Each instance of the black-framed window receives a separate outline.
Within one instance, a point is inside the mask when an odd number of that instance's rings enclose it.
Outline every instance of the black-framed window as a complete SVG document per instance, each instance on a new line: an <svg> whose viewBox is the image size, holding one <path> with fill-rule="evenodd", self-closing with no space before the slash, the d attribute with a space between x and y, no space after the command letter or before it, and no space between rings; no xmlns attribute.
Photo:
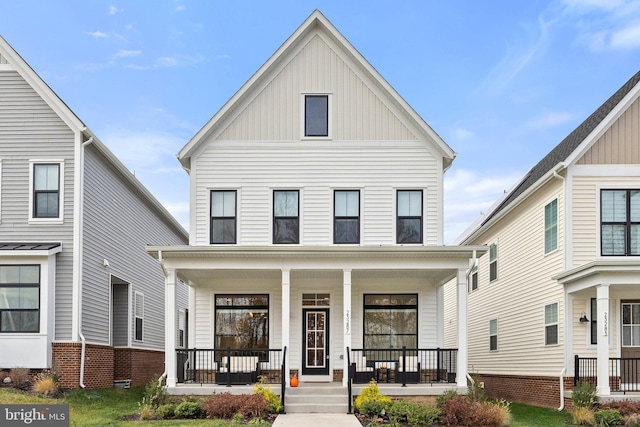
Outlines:
<svg viewBox="0 0 640 427"><path fill-rule="evenodd" d="M552 201L545 206L545 254L553 251L557 249L557 242L558 238L557 227L557 198Z"/></svg>
<svg viewBox="0 0 640 427"><path fill-rule="evenodd" d="M237 192L234 190L211 190L211 229L210 244L236 244L237 223L236 219L237 203Z"/></svg>
<svg viewBox="0 0 640 427"><path fill-rule="evenodd" d="M305 95L305 124L304 135L307 137L327 137L329 133L329 115L328 110L329 106L328 99L329 99L328 95Z"/></svg>
<svg viewBox="0 0 640 427"><path fill-rule="evenodd" d="M276 190L274 193L273 242L276 244L295 244L299 243L299 190Z"/></svg>
<svg viewBox="0 0 640 427"><path fill-rule="evenodd" d="M498 263L498 248L497 243L492 243L489 250L490 254L489 275L489 281L493 281L497 279Z"/></svg>
<svg viewBox="0 0 640 427"><path fill-rule="evenodd" d="M39 163L33 165L33 212L32 214L34 218L59 218L60 206L60 164L56 163Z"/></svg>
<svg viewBox="0 0 640 427"><path fill-rule="evenodd" d="M640 190L601 190L601 254L604 256L640 256Z"/></svg>
<svg viewBox="0 0 640 427"><path fill-rule="evenodd" d="M143 341L144 312L144 294L138 291L136 291L134 295L135 322L134 333L134 339L137 341Z"/></svg>
<svg viewBox="0 0 640 427"><path fill-rule="evenodd" d="M214 345L216 349L251 350L265 350L262 359L266 358L269 345L269 294L217 294L215 298L215 330Z"/></svg>
<svg viewBox="0 0 640 427"><path fill-rule="evenodd" d="M545 345L558 345L558 303L553 303L551 304L545 305L544 313L545 319Z"/></svg>
<svg viewBox="0 0 640 427"><path fill-rule="evenodd" d="M409 349L417 349L418 343L418 294L364 294L364 320L363 324L364 330L364 349L400 349L404 346Z"/></svg>
<svg viewBox="0 0 640 427"><path fill-rule="evenodd" d="M397 215L396 238L397 244L408 243L422 243L423 239L422 233L423 227L423 194L422 190L397 190Z"/></svg>
<svg viewBox="0 0 640 427"><path fill-rule="evenodd" d="M590 324L590 343L596 346L597 342L597 298L590 298L590 313L591 317Z"/></svg>
<svg viewBox="0 0 640 427"><path fill-rule="evenodd" d="M334 244L348 243L355 244L360 242L359 236L360 226L360 192L357 190L336 190L334 193Z"/></svg>
<svg viewBox="0 0 640 427"><path fill-rule="evenodd" d="M38 333L40 322L40 265L0 265L0 333Z"/></svg>
<svg viewBox="0 0 640 427"><path fill-rule="evenodd" d="M491 319L489 323L490 323L489 328L489 347L490 351L497 351L498 349L498 320L496 319Z"/></svg>

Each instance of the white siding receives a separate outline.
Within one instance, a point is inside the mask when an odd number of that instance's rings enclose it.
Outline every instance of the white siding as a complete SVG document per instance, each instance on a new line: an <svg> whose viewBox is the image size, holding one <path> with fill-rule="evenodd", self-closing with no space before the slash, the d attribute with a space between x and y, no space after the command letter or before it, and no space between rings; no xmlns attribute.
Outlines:
<svg viewBox="0 0 640 427"><path fill-rule="evenodd" d="M177 232L158 216L158 212L135 191L115 170L94 146L88 145L85 150L84 221L82 299L82 331L89 342L109 344L109 305L110 273L131 284L131 292L140 291L145 295L144 342L133 341L134 347L164 349L164 295L165 285L164 276L158 262L146 253L146 245L186 244ZM109 267L102 266L105 258L109 263ZM184 287L178 287L182 292L186 292ZM132 329L136 323L132 321Z"/></svg>
<svg viewBox="0 0 640 427"><path fill-rule="evenodd" d="M55 291L55 340L71 340L73 237L73 176L75 167L73 158L74 134L50 107L16 71L4 71L0 72L0 159L2 159L2 214L0 226L0 238L5 241L62 242L62 252L57 255L57 261ZM49 159L64 160L64 184L63 224L29 224L29 159L45 160Z"/></svg>

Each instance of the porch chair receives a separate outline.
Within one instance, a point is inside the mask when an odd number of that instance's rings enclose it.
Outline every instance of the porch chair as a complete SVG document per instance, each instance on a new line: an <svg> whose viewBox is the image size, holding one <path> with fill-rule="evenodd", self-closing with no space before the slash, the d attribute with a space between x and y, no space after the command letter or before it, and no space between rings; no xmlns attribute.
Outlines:
<svg viewBox="0 0 640 427"><path fill-rule="evenodd" d="M366 357L364 356L356 356L352 362L353 382L356 383L368 383L371 379L375 378L373 362L367 362Z"/></svg>
<svg viewBox="0 0 640 427"><path fill-rule="evenodd" d="M400 356L396 372L395 378L396 382L401 383L414 383L416 384L420 382L420 376L421 370L420 363L417 356L406 356L404 359L406 359L406 367L403 366L403 357Z"/></svg>

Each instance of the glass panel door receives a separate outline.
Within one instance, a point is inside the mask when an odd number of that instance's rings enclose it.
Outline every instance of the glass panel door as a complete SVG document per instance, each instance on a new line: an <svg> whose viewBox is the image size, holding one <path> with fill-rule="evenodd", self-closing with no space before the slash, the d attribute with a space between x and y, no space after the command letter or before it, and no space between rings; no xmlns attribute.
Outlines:
<svg viewBox="0 0 640 427"><path fill-rule="evenodd" d="M329 371L329 309L303 309L303 358L302 375L328 375Z"/></svg>

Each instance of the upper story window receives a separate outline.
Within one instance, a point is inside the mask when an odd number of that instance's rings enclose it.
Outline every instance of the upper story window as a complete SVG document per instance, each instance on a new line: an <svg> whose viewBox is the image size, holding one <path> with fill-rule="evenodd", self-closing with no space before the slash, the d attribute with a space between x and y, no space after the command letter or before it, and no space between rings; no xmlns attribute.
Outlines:
<svg viewBox="0 0 640 427"><path fill-rule="evenodd" d="M232 244L236 243L236 232L237 228L236 223L236 191L221 191L215 190L211 192L211 229L210 244Z"/></svg>
<svg viewBox="0 0 640 427"><path fill-rule="evenodd" d="M338 244L343 243L350 243L355 244L359 243L360 219L360 211L359 206L360 192L356 190L349 191L339 190L334 191L334 243Z"/></svg>
<svg viewBox="0 0 640 427"><path fill-rule="evenodd" d="M558 303L554 303L545 305L544 313L545 319L545 345L554 345L558 344Z"/></svg>
<svg viewBox="0 0 640 427"><path fill-rule="evenodd" d="M304 137L329 137L329 95L305 95Z"/></svg>
<svg viewBox="0 0 640 427"><path fill-rule="evenodd" d="M604 256L636 256L640 255L640 190L601 190L601 254Z"/></svg>
<svg viewBox="0 0 640 427"><path fill-rule="evenodd" d="M0 265L0 332L33 333L39 332L40 316L40 265Z"/></svg>
<svg viewBox="0 0 640 427"><path fill-rule="evenodd" d="M273 242L276 244L295 244L299 243L299 190L275 190L274 195Z"/></svg>
<svg viewBox="0 0 640 427"><path fill-rule="evenodd" d="M478 273L477 268L478 267L474 266L471 273L471 277L470 290L473 291L478 289Z"/></svg>
<svg viewBox="0 0 640 427"><path fill-rule="evenodd" d="M32 209L32 218L60 218L60 187L61 165L58 163L33 163L33 181L32 186L33 190Z"/></svg>
<svg viewBox="0 0 640 427"><path fill-rule="evenodd" d="M557 249L557 198L545 206L545 254L553 251Z"/></svg>
<svg viewBox="0 0 640 427"><path fill-rule="evenodd" d="M397 215L396 240L398 244L407 243L422 243L423 239L422 233L423 227L422 190L397 190Z"/></svg>
<svg viewBox="0 0 640 427"><path fill-rule="evenodd" d="M490 255L489 276L489 280L492 281L497 279L498 263L498 254L497 243L492 243L489 249Z"/></svg>

